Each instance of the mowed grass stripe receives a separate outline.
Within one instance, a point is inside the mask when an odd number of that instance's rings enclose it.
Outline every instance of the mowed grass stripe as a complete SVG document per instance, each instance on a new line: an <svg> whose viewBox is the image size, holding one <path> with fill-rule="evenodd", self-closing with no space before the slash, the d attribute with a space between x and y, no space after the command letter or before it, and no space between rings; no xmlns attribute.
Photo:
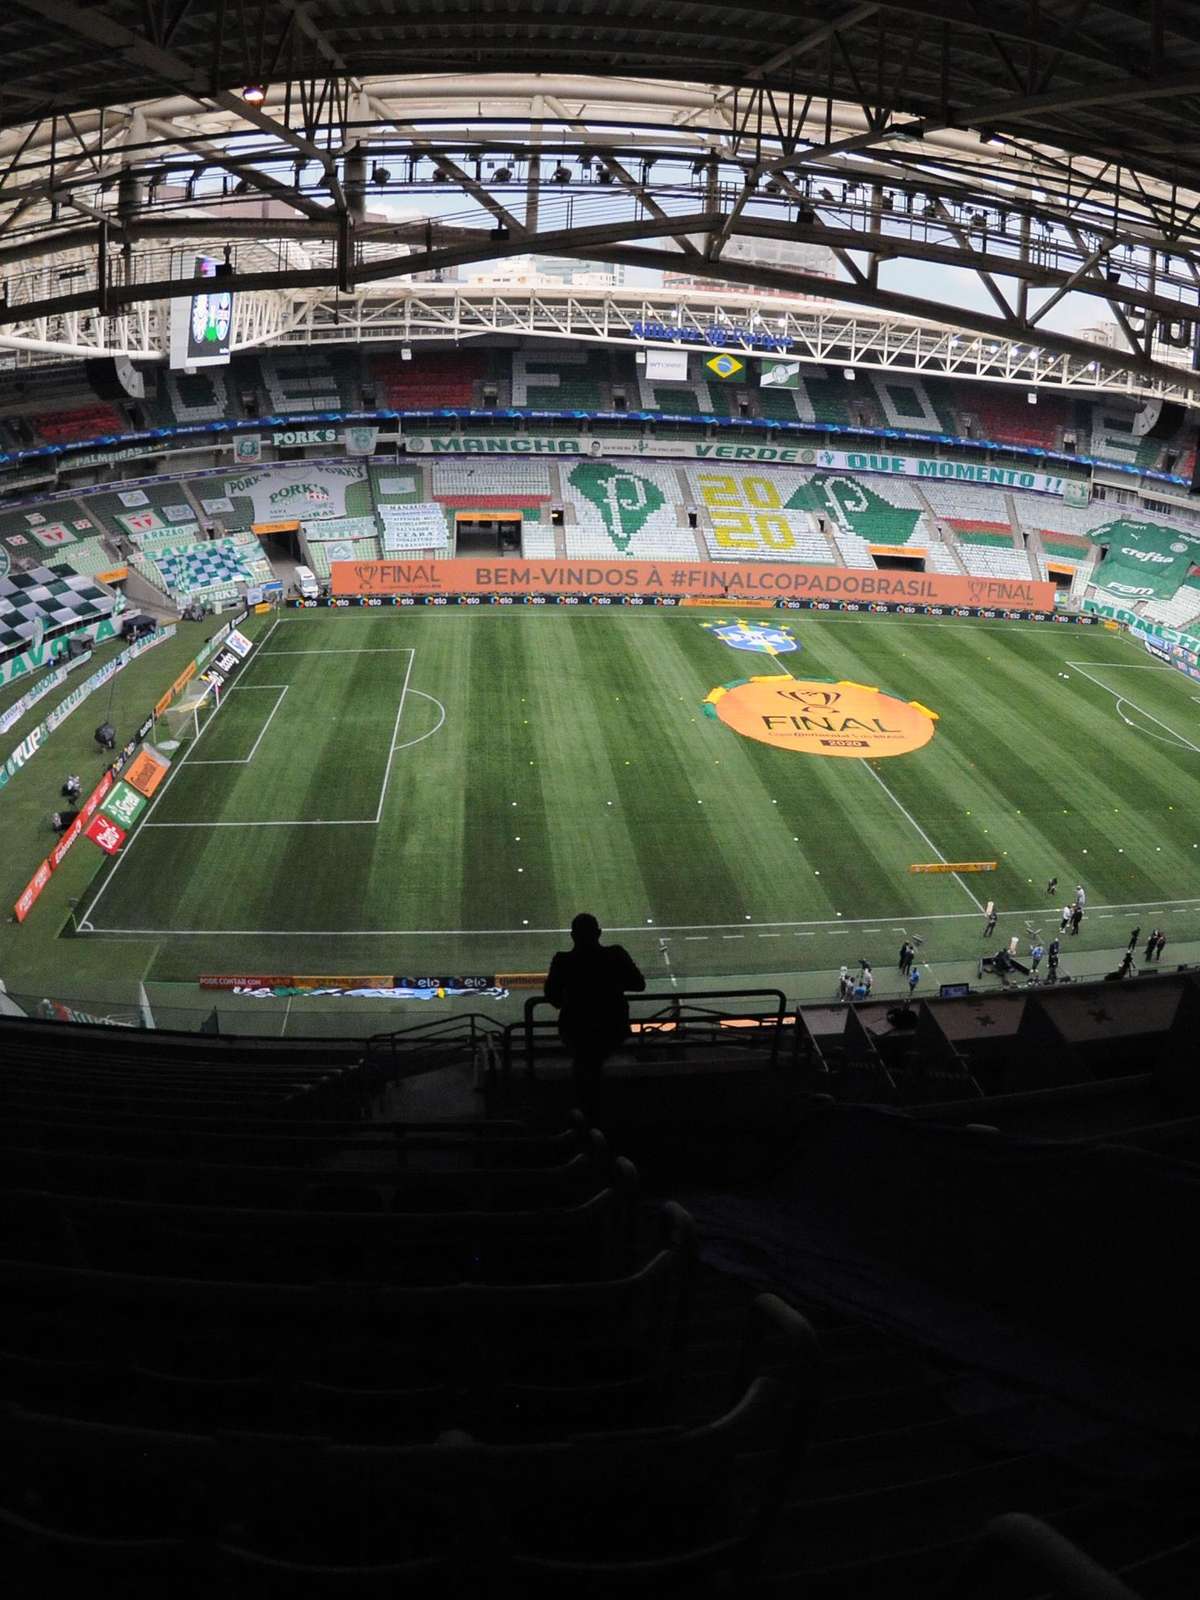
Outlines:
<svg viewBox="0 0 1200 1600"><path fill-rule="evenodd" d="M371 871L352 927L428 926L431 912L440 920L443 907L454 908L462 891L466 841L464 785L473 766L470 707L470 659L465 647L469 636L465 618L445 618L455 626L440 629L422 626L407 614L389 630L382 621L383 636L414 646L415 654L408 695L396 735L396 751L379 827L370 831ZM422 691L435 697L445 710L445 719L438 731L439 706L422 697Z"/></svg>
<svg viewBox="0 0 1200 1600"><path fill-rule="evenodd" d="M954 879L940 874L914 877L908 873L909 864L937 858L914 822L947 854L923 794L905 800L896 787L897 769L926 760L933 746L900 759L877 762L880 777L913 817L911 822L876 782L862 772L858 761L801 756L755 744L755 758L771 776L774 792L784 786L794 798L788 818L806 845L810 865L831 892L822 891L831 915L854 916L853 906L864 905L900 920L906 908L912 913L960 912L971 903ZM905 698L917 698L895 668L881 676L878 661L871 662L855 647L859 636L828 624L809 627L793 624L803 649L772 661L769 670L787 669L793 677L855 681L889 689Z"/></svg>
<svg viewBox="0 0 1200 1600"><path fill-rule="evenodd" d="M527 912L521 906L528 899L544 909L550 896L541 855L546 846L547 816L537 764L538 664L546 654L546 635L539 644L526 628L506 626L505 616L467 615L458 642L466 663L463 715L471 732L464 765L456 772L446 769L447 782L457 782L462 792L462 854L446 864L448 899L427 902L418 926L476 928L519 926ZM431 837L426 823L426 836L432 849L441 849L440 837ZM417 757L436 741L431 739L416 752ZM431 631L441 619L434 616L426 626Z"/></svg>
<svg viewBox="0 0 1200 1600"><path fill-rule="evenodd" d="M627 637L622 629L596 628L592 619L550 616L528 634L533 650L544 649L553 666L541 671L531 655L528 677L535 764L544 810L536 834L522 834L521 915L537 925L538 879L547 880L542 896L548 925L566 925L577 911L590 910L606 923L644 922L652 914L652 892L644 876L642 851L653 847L642 835L645 819L634 802L634 784L645 792L654 757L640 738L643 685L627 671Z"/></svg>
<svg viewBox="0 0 1200 1600"><path fill-rule="evenodd" d="M478 929L562 926L587 900L608 925L732 924L704 971L753 972L782 950L739 922L874 918L900 926L909 916L972 914L932 929L939 956L979 948L971 903L951 878L907 874L929 849L859 762L799 756L744 739L699 710L717 683L779 670L872 683L941 712L937 734L923 752L875 764L879 775L947 857L998 856L1005 870L971 884L1006 907L1040 905L1047 876L1086 881L1092 903L1200 894L1200 852L1191 853L1200 759L1160 745L1121 723L1109 692L1057 674L1069 656L1132 664L1145 659L1118 638L1095 631L787 615L806 649L780 660L730 650L685 613L437 612L303 618L277 629L270 648L417 648L412 685L447 702L447 727L395 761L382 829L162 830L163 851L129 860L129 926ZM231 941L240 963L268 950L281 971L384 960L492 970L514 955L503 936L479 941L450 935L404 942L336 940L317 959L312 940L289 962L287 939ZM1115 670L1110 679L1176 728L1194 708L1186 678ZM850 946L834 929L790 946L810 965L836 965ZM383 654L363 658L375 707L405 657ZM291 662L306 675L320 658L260 656L252 669L267 683ZM400 741L433 724L435 708L410 700ZM289 728L289 759L306 767L309 752ZM119 925L102 900L97 923ZM165 920L148 925L143 913L157 906ZM235 954L217 943L225 967Z"/></svg>

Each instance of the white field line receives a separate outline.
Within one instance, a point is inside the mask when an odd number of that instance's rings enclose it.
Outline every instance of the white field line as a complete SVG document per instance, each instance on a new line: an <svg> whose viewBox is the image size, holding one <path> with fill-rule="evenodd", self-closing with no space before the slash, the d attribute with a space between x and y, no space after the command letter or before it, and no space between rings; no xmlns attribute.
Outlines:
<svg viewBox="0 0 1200 1600"><path fill-rule="evenodd" d="M400 743L393 748L398 751L412 747L437 733L445 723L447 714L444 704L435 697L423 691L409 689L410 695L425 699L438 707L440 714L439 718L435 725L425 733L414 738Z"/></svg>
<svg viewBox="0 0 1200 1600"><path fill-rule="evenodd" d="M415 655L415 647L408 649L409 659L400 701L392 732L392 739L376 812L373 817L358 819L320 819L302 820L278 819L259 821L202 821L143 823L142 826L156 829L269 828L286 828L340 826L376 826L380 821L395 754L399 750L418 743L429 734L399 744L395 742L404 708ZM429 733L438 731L446 718L441 703L435 700L442 710L442 718ZM414 690L410 692L431 700L435 698ZM310 652L317 655L325 652Z"/></svg>
<svg viewBox="0 0 1200 1600"><path fill-rule="evenodd" d="M864 759L859 763L872 776L888 797L919 835L940 862L946 863L947 859L937 847L926 832L890 789L868 761ZM983 905L959 874L955 871L952 875L982 915L984 909Z"/></svg>
<svg viewBox="0 0 1200 1600"><path fill-rule="evenodd" d="M562 927L465 929L461 928L417 928L354 930L238 929L108 928L80 927L80 931L140 936L203 937L240 935L303 938L438 936L481 937L543 935L561 936L566 932ZM753 932L766 928L794 930L826 928L838 930L883 921L878 915L872 917L776 922L757 924L734 923L667 925L642 923L626 926L609 926L607 932L629 934L680 934L689 940L730 928ZM1088 917L1104 912L1143 911L1200 906L1200 897L1155 901L1141 901L1090 906ZM962 920L978 921L977 912L924 914L908 918L909 924ZM1005 913L1006 917L1046 916L1045 904L1034 908L1018 909Z"/></svg>
<svg viewBox="0 0 1200 1600"><path fill-rule="evenodd" d="M265 734L284 699L289 687L285 685L235 684L233 689L279 689L277 699L247 757L193 761L192 766L209 765L250 764Z"/></svg>
<svg viewBox="0 0 1200 1600"><path fill-rule="evenodd" d="M678 980L672 966L669 949L669 939L660 938L660 951L666 971L673 988L678 988Z"/></svg>
<svg viewBox="0 0 1200 1600"><path fill-rule="evenodd" d="M220 712L222 701L218 701L217 707L179 760L172 764L171 770L156 794L151 800L144 819L126 849L121 852L97 893L78 923L80 931L91 931L90 918L96 906L111 884L116 874L131 853L154 811L170 788L176 776L185 766L189 757ZM264 646L269 640L280 622L276 619L264 638Z"/></svg>
<svg viewBox="0 0 1200 1600"><path fill-rule="evenodd" d="M1122 703L1132 706L1139 714L1147 718L1175 740L1179 746L1187 748L1200 755L1200 748L1167 724L1143 708L1131 698L1121 694L1102 682L1087 671L1084 664L1076 661L1067 663L1077 670L1095 686L1100 688L1114 698L1119 713ZM1173 671L1169 667L1162 671ZM1099 666L1104 663L1091 663ZM1150 730L1138 730L1146 733Z"/></svg>
<svg viewBox="0 0 1200 1600"><path fill-rule="evenodd" d="M397 748L397 738L407 696L415 655L415 647L410 652L396 717L392 731L387 762L374 821L377 825L381 818L393 763Z"/></svg>
<svg viewBox="0 0 1200 1600"><path fill-rule="evenodd" d="M311 656L333 654L344 655L409 653L413 647L405 647L367 648L346 648L324 649L260 651L258 656L267 655L274 657L285 656Z"/></svg>

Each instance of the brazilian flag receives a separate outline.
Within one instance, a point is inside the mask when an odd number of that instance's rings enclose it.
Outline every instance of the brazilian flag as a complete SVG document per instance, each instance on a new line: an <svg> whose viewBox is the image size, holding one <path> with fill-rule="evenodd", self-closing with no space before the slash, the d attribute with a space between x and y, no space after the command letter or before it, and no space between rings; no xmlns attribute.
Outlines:
<svg viewBox="0 0 1200 1600"><path fill-rule="evenodd" d="M746 363L739 357L729 352L723 351L704 360L703 365L709 378L725 382L747 382Z"/></svg>

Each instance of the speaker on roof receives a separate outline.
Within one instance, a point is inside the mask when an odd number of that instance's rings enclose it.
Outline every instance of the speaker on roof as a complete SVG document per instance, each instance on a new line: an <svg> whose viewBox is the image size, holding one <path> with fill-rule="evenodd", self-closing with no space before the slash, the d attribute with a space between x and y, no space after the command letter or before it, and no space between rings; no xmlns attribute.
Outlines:
<svg viewBox="0 0 1200 1600"><path fill-rule="evenodd" d="M1150 398L1133 419L1132 432L1135 437L1162 440L1170 439L1176 436L1183 424L1186 412L1183 405L1158 398Z"/></svg>
<svg viewBox="0 0 1200 1600"><path fill-rule="evenodd" d="M127 357L119 356L115 358L87 359L84 364L87 381L99 398L109 401L121 401L128 398L143 399L145 395L144 375L134 367Z"/></svg>

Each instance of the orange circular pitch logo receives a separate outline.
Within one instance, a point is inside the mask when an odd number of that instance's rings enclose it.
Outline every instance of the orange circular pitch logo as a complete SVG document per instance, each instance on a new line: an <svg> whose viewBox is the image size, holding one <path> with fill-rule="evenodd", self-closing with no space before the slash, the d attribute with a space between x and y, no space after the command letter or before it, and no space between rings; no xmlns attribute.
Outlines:
<svg viewBox="0 0 1200 1600"><path fill-rule="evenodd" d="M743 735L777 747L821 756L875 758L904 754L922 748L933 736L937 714L915 701L905 702L876 688L847 681L829 683L772 675L744 680L716 689L706 699L705 710Z"/></svg>

